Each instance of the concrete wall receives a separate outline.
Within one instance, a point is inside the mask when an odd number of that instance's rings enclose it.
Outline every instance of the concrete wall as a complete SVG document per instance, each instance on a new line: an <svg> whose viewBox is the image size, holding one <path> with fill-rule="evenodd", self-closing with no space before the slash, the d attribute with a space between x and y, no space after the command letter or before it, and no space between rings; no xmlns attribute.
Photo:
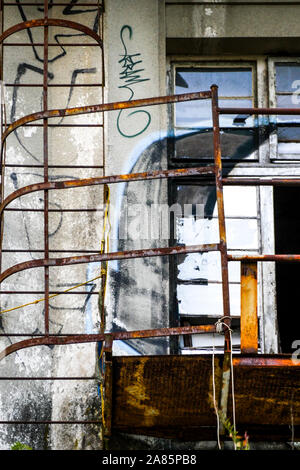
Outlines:
<svg viewBox="0 0 300 470"><path fill-rule="evenodd" d="M106 42L109 46L109 52L106 56L107 93L106 97L109 102L159 96L165 94L165 76L164 5L159 1L145 1L124 0L107 2L105 21ZM108 328L142 329L168 326L168 288L166 259L134 260L110 263L107 305ZM140 172L166 168L167 164L165 152L166 120L165 121L166 107L155 107L109 113L106 122L108 132L107 145L106 170L107 174L123 174L133 172ZM159 233L153 233L153 228L159 225L158 214L154 214L151 221L151 208L154 204L167 203L167 192L165 182L149 181L111 186L111 216L110 247L112 251L150 248L166 244L168 240L159 241ZM165 341L134 342L131 346L144 353L158 353L166 350ZM117 351L135 353L126 344L115 345Z"/></svg>
<svg viewBox="0 0 300 470"><path fill-rule="evenodd" d="M80 420L98 419L100 415L100 402L95 381L87 380L67 381L1 381L1 420ZM49 212L49 245L51 257L74 256L77 250L99 250L102 236L103 202L103 187L94 187L49 192L49 209L89 209L96 208L98 212L83 212L79 218L77 212ZM66 87L49 87L48 107L52 109L100 103L102 99L103 69L101 48L88 47L57 46L49 48L49 84L66 84ZM43 28L33 28L30 36L26 30L9 37L8 42L26 42L30 47L4 47L4 67L2 78L5 84L15 84L15 87L5 86L4 99L7 121L11 122L25 115L42 109L42 87L23 87L23 84L42 84L43 74L43 48L30 46L31 42L43 42ZM49 127L49 164L61 167L49 169L49 181L73 180L101 175L103 162L103 127ZM4 359L0 364L1 376L48 377L91 377L95 374L96 345L92 343L71 346L39 347L22 350ZM36 449L52 449L101 448L98 427L79 425L17 425L0 426L0 448L7 449L17 440ZM26 185L43 181L43 169L37 166L43 164L43 135L41 127L28 127L11 134L7 140L6 163L12 165L6 169L4 184L4 196ZM94 333L99 331L98 293L100 286L99 280L80 287L81 294L67 294L50 299L50 333L62 334L79 333ZM2 270L23 261L42 258L44 246L43 212L6 211L5 217L3 249L29 250L28 252L4 253ZM1 338L1 349L22 339L9 334L16 333L38 334L44 332L44 302L1 315L1 333L9 336ZM1 295L1 310L8 309L43 297L44 283L44 269L37 268L15 274L1 285L3 291L17 290L25 293L15 295ZM100 264L91 264L49 269L50 291L61 291L100 275ZM101 21L94 9L88 8L66 10L62 6L49 9L49 17L76 21L98 31ZM6 7L4 14L3 30L26 19L40 18L44 14L39 7ZM49 28L49 43L91 43L90 39L71 29ZM44 192L37 192L16 200L10 207L18 209L44 209ZM102 116L97 114L51 120L51 124L102 124ZM97 165L97 169L70 168L71 165ZM72 84L98 84L98 86L73 87ZM21 168L16 165L34 165ZM65 250L64 254L55 250Z"/></svg>

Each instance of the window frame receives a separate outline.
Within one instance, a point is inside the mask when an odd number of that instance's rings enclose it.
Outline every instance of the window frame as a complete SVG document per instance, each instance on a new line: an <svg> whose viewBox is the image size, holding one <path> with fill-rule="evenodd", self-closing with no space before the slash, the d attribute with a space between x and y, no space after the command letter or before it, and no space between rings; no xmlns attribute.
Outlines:
<svg viewBox="0 0 300 470"><path fill-rule="evenodd" d="M256 103L258 107L272 107L269 68L270 60L282 61L280 57L272 58L265 55L255 55L241 57L235 56L226 57L222 56L186 56L186 57L170 55L167 60L168 93L173 94L175 89L175 67L202 66L213 67L218 65L227 67L231 65L236 67L247 66L251 62L256 64L255 84L253 88L256 93ZM300 176L300 161L282 161L273 160L271 152L274 148L273 133L266 136L265 132L269 125L270 121L269 117L259 115L259 139L258 160L229 161L223 160L223 168L230 167L230 175L237 176L255 176L259 177L270 176ZM259 303L258 308L261 313L259 320L261 353L279 353L279 344L277 322L275 263L258 263L259 275L261 279L259 290ZM275 253L275 243L274 230L270 230L269 226L274 227L273 198L273 188L269 186L260 186L258 190L257 205L260 224L258 228L260 239L260 249L262 254ZM168 147L168 167L189 166L195 165L195 162L183 162L171 160ZM169 132L174 122L171 106L168 110ZM170 291L170 312L174 297L174 284ZM290 62L296 60L300 62L300 58L285 57L283 61ZM174 311L170 315L170 321L174 320Z"/></svg>
<svg viewBox="0 0 300 470"><path fill-rule="evenodd" d="M176 68L226 68L252 68L252 74L253 106L260 106L261 98L258 93L258 82L257 63L254 58L247 58L240 60L231 58L227 60L223 58L221 60L216 58L206 58L192 59L188 57L185 61L181 58L178 60L171 58L171 59L168 65L169 71L169 88L168 93L173 94L176 88L175 82L176 78ZM176 129L176 104L169 106L168 147L168 156L169 164L176 167L180 164L189 165L199 164L199 160L192 159L175 158L177 157L170 158L170 155L174 155L175 151L174 144L174 129ZM254 151L251 156L242 160L225 158L224 162L224 166L240 165L247 164L255 164L265 159L260 155L261 151L261 137L258 131L257 140L258 138L258 149ZM204 164L210 163L213 159L213 156L212 159L204 159L200 161ZM254 118L254 130L256 123Z"/></svg>
<svg viewBox="0 0 300 470"><path fill-rule="evenodd" d="M268 57L268 61L267 65L268 69L269 85L269 107L277 107L276 90L276 64L281 63L291 63L300 64L300 57ZM276 122L275 123L276 117L273 116L274 125L274 129L270 134L270 162L277 163L282 165L290 163L300 163L300 151L298 158L280 158L278 151L278 138ZM300 123L298 123L299 131L300 133ZM269 120L272 122L272 119Z"/></svg>

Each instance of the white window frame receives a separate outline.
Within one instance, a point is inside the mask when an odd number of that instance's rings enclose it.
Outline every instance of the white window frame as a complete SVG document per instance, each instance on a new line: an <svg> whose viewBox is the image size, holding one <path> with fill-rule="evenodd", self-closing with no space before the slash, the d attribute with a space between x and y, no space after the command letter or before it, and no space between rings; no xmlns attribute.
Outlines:
<svg viewBox="0 0 300 470"><path fill-rule="evenodd" d="M275 64L280 63L291 63L300 64L300 57L268 57L268 66L269 88L269 107L277 107L276 94L276 73ZM283 164L294 163L300 163L300 153L298 158L293 157L282 159L280 159L278 152L278 138L276 129L275 125L275 129L270 136L270 161L277 163ZM272 121L270 116L270 122L277 122L274 116ZM300 133L300 126L299 131Z"/></svg>
<svg viewBox="0 0 300 470"><path fill-rule="evenodd" d="M283 58L269 58L265 56L251 56L226 58L218 56L199 56L195 57L169 56L167 60L168 82L168 93L174 93L175 87L175 67L195 67L199 66L216 67L230 67L247 66L256 64L256 71L252 78L256 81L253 87L253 91L256 96L256 106L261 107L272 107L274 102L275 88L270 86L272 78L270 71L272 60L277 62L281 61L292 62L297 59L287 57ZM279 349L277 319L275 263L267 263L259 263L259 275L261 279L259 296L260 326L260 344L262 353L278 353ZM269 139L260 141L258 160L244 160L236 163L230 175L239 176L283 176L290 175L300 176L300 170L299 161L287 162L282 163L272 159L272 152L274 152L274 137L272 134ZM261 254L275 253L275 238L274 229L270 231L270 227L274 227L273 196L273 188L269 186L259 186L257 202L260 216L260 224L259 229ZM259 116L259 125L268 125L270 121L267 116ZM169 116L170 129L174 123L172 112Z"/></svg>

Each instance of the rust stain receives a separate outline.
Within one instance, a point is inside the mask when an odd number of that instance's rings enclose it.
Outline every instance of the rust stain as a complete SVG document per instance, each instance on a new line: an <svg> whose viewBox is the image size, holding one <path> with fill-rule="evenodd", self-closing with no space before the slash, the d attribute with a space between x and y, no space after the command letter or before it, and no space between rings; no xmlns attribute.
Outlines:
<svg viewBox="0 0 300 470"><path fill-rule="evenodd" d="M258 329L257 306L257 263L253 262L242 262L241 265L241 353L258 353Z"/></svg>
<svg viewBox="0 0 300 470"><path fill-rule="evenodd" d="M125 399L128 406L132 407L141 411L143 416L141 424L143 426L152 427L155 423L155 419L159 414L159 410L151 406L151 402L149 394L146 389L146 385L144 379L144 371L146 362L141 362L137 366L133 376L134 382L133 384L126 387L125 390L126 397Z"/></svg>

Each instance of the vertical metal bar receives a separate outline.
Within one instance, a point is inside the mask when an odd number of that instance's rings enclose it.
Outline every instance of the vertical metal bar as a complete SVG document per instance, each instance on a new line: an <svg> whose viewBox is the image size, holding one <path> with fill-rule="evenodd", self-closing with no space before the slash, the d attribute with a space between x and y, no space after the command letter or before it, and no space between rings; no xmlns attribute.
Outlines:
<svg viewBox="0 0 300 470"><path fill-rule="evenodd" d="M222 276L223 300L223 307L224 323L230 327L230 313L229 290L228 267L226 234L224 204L223 194L222 171L220 136L218 104L218 88L216 85L212 85L211 89L212 93L212 107L213 129L214 158L215 164L215 172L216 192L218 212L218 216L220 240L221 266ZM225 332L225 351L231 351L230 338L228 327Z"/></svg>
<svg viewBox="0 0 300 470"><path fill-rule="evenodd" d="M43 80L43 110L47 112L48 106L48 31L48 27L45 21L44 32L44 57ZM49 259L49 239L48 232L49 216L48 209L49 205L48 196L48 192L46 189L44 192L44 258ZM45 335L49 335L49 267L45 267L44 272L45 305ZM44 182L48 182L48 119L43 119L43 136L44 158ZM48 0L44 0L44 17L46 21L48 18Z"/></svg>
<svg viewBox="0 0 300 470"><path fill-rule="evenodd" d="M227 248L224 205L222 175L222 167L221 152L219 120L218 105L218 88L215 84L211 86L212 98L213 139L214 150L215 172L216 195L217 199L218 216L220 243L221 266L223 301L223 311L225 327L225 333L224 356L222 372L222 380L220 392L220 411L221 415L220 430L220 436L224 437L225 434L224 421L227 417L227 413L229 392L231 371L231 342L230 327L231 323L230 314L229 289L228 268Z"/></svg>
<svg viewBox="0 0 300 470"><path fill-rule="evenodd" d="M1 188L0 192L1 202L2 202L5 196L4 188L5 168L5 148L2 153L0 165L1 177ZM6 119L6 115L5 104L2 100L4 92L1 88L1 123L0 121L1 129L1 143L2 141L2 135L5 130ZM1 214L0 219L0 274L2 271L2 249L3 241L4 219L4 214ZM3 41L1 44L1 51L0 64L1 70L0 75L0 79L2 82L4 78L3 59ZM0 33L2 34L3 30L4 20L4 9L3 0L1 0L1 7L0 18L1 24ZM1 300L0 302L0 309L1 307ZM1 291L1 285L0 288Z"/></svg>
<svg viewBox="0 0 300 470"><path fill-rule="evenodd" d="M257 263L241 262L241 353L258 353L258 329L257 306Z"/></svg>
<svg viewBox="0 0 300 470"><path fill-rule="evenodd" d="M100 328L101 334L105 332L106 325L105 308L105 300L107 277L108 265L107 261L101 263L101 281L100 304L100 308L101 324ZM104 185L103 197L104 199L104 206L105 208L103 218L103 238L101 242L101 253L105 253L106 249L108 249L106 242L106 224L107 222L106 217L108 217L109 206L109 189L108 185Z"/></svg>
<svg viewBox="0 0 300 470"><path fill-rule="evenodd" d="M113 386L112 353L113 338L112 335L108 334L105 336L103 352L104 356L105 377L104 384L104 408L103 413L104 419L103 428L103 437L105 449L109 451L109 439L111 435L112 417L112 408Z"/></svg>

